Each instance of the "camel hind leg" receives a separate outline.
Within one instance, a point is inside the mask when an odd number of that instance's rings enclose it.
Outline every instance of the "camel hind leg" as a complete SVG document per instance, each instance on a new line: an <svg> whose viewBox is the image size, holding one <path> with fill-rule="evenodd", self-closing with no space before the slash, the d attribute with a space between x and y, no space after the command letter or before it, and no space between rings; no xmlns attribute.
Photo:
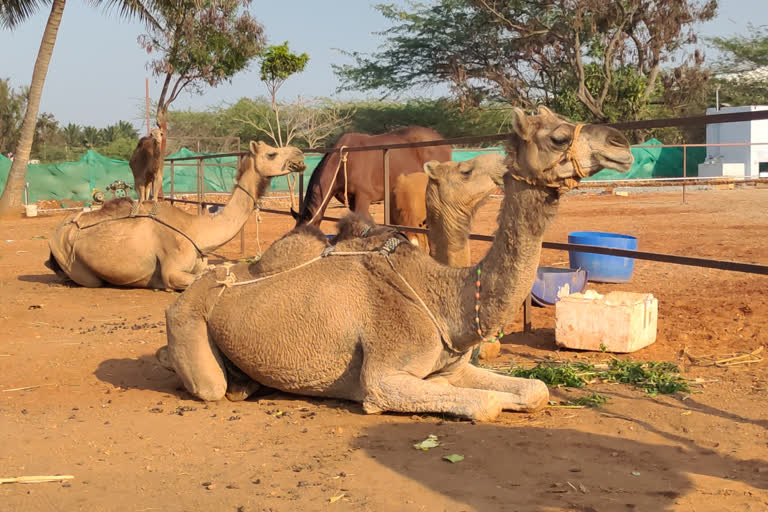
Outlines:
<svg viewBox="0 0 768 512"><path fill-rule="evenodd" d="M206 322L200 313L187 305L181 296L177 301L166 309L166 320L168 343L168 357L175 371L180 377L187 391L204 401L217 401L223 399L227 391L227 381L225 363L219 350L209 338Z"/></svg>

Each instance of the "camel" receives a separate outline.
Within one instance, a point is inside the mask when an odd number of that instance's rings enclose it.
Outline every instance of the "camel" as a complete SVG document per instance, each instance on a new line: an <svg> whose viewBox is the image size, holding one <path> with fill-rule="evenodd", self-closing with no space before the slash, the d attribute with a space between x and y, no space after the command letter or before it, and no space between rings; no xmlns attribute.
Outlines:
<svg viewBox="0 0 768 512"><path fill-rule="evenodd" d="M261 142L251 142L249 155L243 159L236 175L236 183L228 204L214 216L188 214L165 202L134 202L129 199L120 199L108 202L99 210L86 213L81 212L67 219L58 226L49 243L51 256L47 263L48 267L82 286L99 287L107 283L118 286L184 290L207 267L207 260L204 255L230 241L242 228L273 177L305 169L302 152L294 147L274 148Z"/></svg>
<svg viewBox="0 0 768 512"><path fill-rule="evenodd" d="M163 198L162 188L164 159L163 157L162 142L164 134L160 127L152 130L150 136L141 137L130 159L129 164L133 174L136 193L139 201L149 200L151 191L155 201Z"/></svg>
<svg viewBox="0 0 768 512"><path fill-rule="evenodd" d="M499 154L483 154L463 162L446 162L430 170L425 166L425 173L414 173L399 176L394 186L391 219L392 224L406 226L425 228L428 233L413 233L409 235L410 242L422 248L438 261L451 266L469 266L471 261L468 240L472 220L479 206L497 187L491 175L503 175L503 156ZM468 181L477 175L478 169L485 178Z"/></svg>
<svg viewBox="0 0 768 512"><path fill-rule="evenodd" d="M188 392L205 401L221 400L228 391L224 356L258 384L290 393L360 401L364 412L445 413L478 420L493 420L502 410L534 411L548 403L548 388L540 381L499 375L470 364L471 349L514 317L535 278L544 233L557 211L560 196L586 177L606 167L627 171L633 160L627 139L613 128L601 125L576 125L541 107L537 115L527 116L516 108L513 133L506 143L505 196L500 210L498 231L487 255L476 266L461 268L444 266L397 236L380 235L380 245L372 251L333 251L310 263L255 280L213 282L205 276L191 285L166 311L169 359Z"/></svg>
<svg viewBox="0 0 768 512"><path fill-rule="evenodd" d="M423 228L427 228L427 215L425 197L429 176L422 172L415 172L410 174L398 176L392 190L392 204L390 216L390 222L395 225L407 226ZM412 244L422 248L429 253L430 249L427 235L423 233L409 233L409 240Z"/></svg>

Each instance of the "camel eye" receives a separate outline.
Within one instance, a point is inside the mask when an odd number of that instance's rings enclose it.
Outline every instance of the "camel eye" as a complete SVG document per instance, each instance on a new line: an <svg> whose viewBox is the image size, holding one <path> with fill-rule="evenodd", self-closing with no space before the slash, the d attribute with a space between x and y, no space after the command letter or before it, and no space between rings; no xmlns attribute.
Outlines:
<svg viewBox="0 0 768 512"><path fill-rule="evenodd" d="M276 158L278 153L276 152L271 152L267 154L268 159L272 160Z"/></svg>
<svg viewBox="0 0 768 512"><path fill-rule="evenodd" d="M464 178L468 178L472 175L473 169L472 168L462 171L461 172L461 173Z"/></svg>
<svg viewBox="0 0 768 512"><path fill-rule="evenodd" d="M559 134L555 135L552 135L551 138L552 142L556 145L560 146L564 145L569 142L570 142L571 138L570 135L564 134Z"/></svg>

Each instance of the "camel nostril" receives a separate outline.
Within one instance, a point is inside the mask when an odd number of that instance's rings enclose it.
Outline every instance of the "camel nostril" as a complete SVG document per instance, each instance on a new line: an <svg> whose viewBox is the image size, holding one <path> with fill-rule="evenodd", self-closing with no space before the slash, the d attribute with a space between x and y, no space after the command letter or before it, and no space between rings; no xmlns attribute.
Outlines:
<svg viewBox="0 0 768 512"><path fill-rule="evenodd" d="M607 137L607 142L611 145L619 147L629 147L629 142L623 135L619 133L611 134Z"/></svg>

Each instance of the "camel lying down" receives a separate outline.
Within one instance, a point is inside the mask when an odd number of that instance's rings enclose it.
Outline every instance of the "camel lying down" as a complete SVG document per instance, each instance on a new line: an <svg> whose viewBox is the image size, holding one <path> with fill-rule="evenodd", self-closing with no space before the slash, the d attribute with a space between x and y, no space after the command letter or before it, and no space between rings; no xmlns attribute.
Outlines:
<svg viewBox="0 0 768 512"><path fill-rule="evenodd" d="M293 147L273 148L261 142L251 142L249 155L242 160L236 176L237 183L225 208L213 216L189 214L166 202L134 202L124 199L107 202L102 209L86 213L81 212L64 220L52 235L49 243L51 255L47 265L50 269L82 286L99 287L108 284L120 286L183 290L207 265L205 254L225 244L237 235L252 213L258 199L266 190L273 177L301 171L305 168L302 152Z"/></svg>
<svg viewBox="0 0 768 512"><path fill-rule="evenodd" d="M219 400L227 394L228 380L225 358L256 383L290 393L346 399L361 402L365 412L447 413L479 420L491 420L503 410L533 411L547 404L548 390L542 382L499 375L470 365L471 349L511 320L534 282L544 232L556 213L560 195L577 184L578 180L606 167L627 171L633 161L627 140L616 130L606 126L577 126L541 108L536 116L529 117L517 109L513 135L507 143L506 172L503 177L504 195L496 237L486 257L474 267L458 268L441 265L397 235L386 232L337 244L334 250L327 248L296 266L257 277L237 275L238 269L207 273L197 280L166 310L168 344L167 358L189 392L204 400ZM428 168L440 167L440 162L429 162Z"/></svg>

